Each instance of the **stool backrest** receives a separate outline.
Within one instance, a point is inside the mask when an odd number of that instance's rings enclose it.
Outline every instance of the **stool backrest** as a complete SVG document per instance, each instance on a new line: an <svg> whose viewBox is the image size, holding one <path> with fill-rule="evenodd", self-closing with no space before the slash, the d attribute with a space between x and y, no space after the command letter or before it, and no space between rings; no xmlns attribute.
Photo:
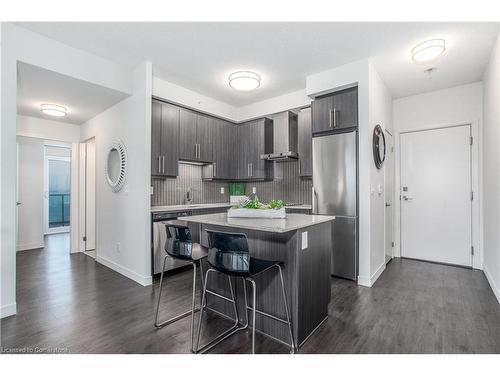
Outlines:
<svg viewBox="0 0 500 375"><path fill-rule="evenodd" d="M208 236L209 250L207 259L210 265L216 268L230 272L237 273L246 273L249 271L250 257L247 238L245 234L241 233L220 232L218 231L206 230Z"/></svg>
<svg viewBox="0 0 500 375"><path fill-rule="evenodd" d="M165 251L172 256L178 258L188 259L192 259L192 246L193 246L191 233L189 227L184 224L174 221L170 222L166 222L165 226L167 238L165 242Z"/></svg>

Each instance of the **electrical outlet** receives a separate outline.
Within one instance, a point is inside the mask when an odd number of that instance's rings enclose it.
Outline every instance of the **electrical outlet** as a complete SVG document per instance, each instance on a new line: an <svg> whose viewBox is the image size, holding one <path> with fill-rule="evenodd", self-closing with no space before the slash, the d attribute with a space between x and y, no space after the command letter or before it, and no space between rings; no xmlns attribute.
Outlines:
<svg viewBox="0 0 500 375"><path fill-rule="evenodd" d="M302 232L301 245L301 249L304 250L308 248L308 233L309 232L306 231Z"/></svg>
<svg viewBox="0 0 500 375"><path fill-rule="evenodd" d="M256 194L256 190L257 192L256 187L252 187L252 193L255 194Z"/></svg>
<svg viewBox="0 0 500 375"><path fill-rule="evenodd" d="M220 190L220 194L224 194L224 189L225 191L224 187L221 187Z"/></svg>

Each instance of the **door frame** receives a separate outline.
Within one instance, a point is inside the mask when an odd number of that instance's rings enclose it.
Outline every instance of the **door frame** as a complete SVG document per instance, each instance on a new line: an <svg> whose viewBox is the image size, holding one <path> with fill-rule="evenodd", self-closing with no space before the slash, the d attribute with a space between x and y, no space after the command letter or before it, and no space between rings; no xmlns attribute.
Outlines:
<svg viewBox="0 0 500 375"><path fill-rule="evenodd" d="M482 174L482 156L480 152L482 143L482 130L479 119L473 120L450 123L441 123L422 125L418 127L410 128L401 131L397 131L394 139L395 145L395 170L394 187L395 199L394 216L395 229L394 238L395 240L394 257L401 257L401 197L398 196L401 190L401 134L423 131L442 129L461 126L470 125L473 142L471 149L471 181L474 198L472 201L471 233L472 245L474 248L474 254L472 258L472 269L483 269L483 243L482 228L483 224L481 219L482 209L482 184L481 180Z"/></svg>
<svg viewBox="0 0 500 375"><path fill-rule="evenodd" d="M96 137L93 136L80 142L79 151L79 183L80 187L79 192L79 203L80 207L79 218L79 238L78 240L80 252L85 252L87 243L84 239L86 235L87 229L87 191L86 187L87 171L87 144L92 141L96 144ZM97 219L96 210L94 210L95 216L94 220L95 226L95 237L96 245L94 250L96 255L95 260L97 257ZM96 205L97 203L97 186L94 186L94 190ZM93 149L95 153L94 158L96 164L97 162L97 148Z"/></svg>
<svg viewBox="0 0 500 375"><path fill-rule="evenodd" d="M72 190L71 182L72 158L65 156L53 156L45 154L45 147L47 144L44 147L44 225L44 235L54 234L61 233L70 233L71 229L71 205L72 203L70 198L70 226L59 227L51 229L49 226L49 198L47 195L49 192L49 160L65 161L70 163L70 177L69 175L70 182L70 194ZM53 147L62 147L60 146L54 146L50 145ZM71 148L67 148L71 151Z"/></svg>
<svg viewBox="0 0 500 375"><path fill-rule="evenodd" d="M392 163L391 167L392 171L392 180L393 184L392 191L391 204L392 218L391 222L392 232L392 239L393 245L391 249L391 259L396 258L395 245L396 239L395 220L395 210L396 202L395 204L397 194L395 189L396 171L396 157L395 138L391 131L384 129L384 132L389 134L392 140L392 150L388 151L392 153ZM387 254L386 249L387 238L386 237L387 233L386 226L387 226L386 209L385 205L387 201L387 189L385 188L387 164L384 169L384 258Z"/></svg>

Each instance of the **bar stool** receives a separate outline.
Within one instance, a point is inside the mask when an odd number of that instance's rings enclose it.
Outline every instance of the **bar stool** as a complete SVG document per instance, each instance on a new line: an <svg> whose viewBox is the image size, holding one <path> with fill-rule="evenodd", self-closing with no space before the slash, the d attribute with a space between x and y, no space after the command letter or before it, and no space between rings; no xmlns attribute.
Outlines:
<svg viewBox="0 0 500 375"><path fill-rule="evenodd" d="M288 329L290 338L290 353L295 353L295 344L292 332L292 325L290 320L289 311L283 277L282 268L283 263L279 261L272 261L255 258L250 256L247 237L244 233L238 233L220 232L209 230L205 230L208 234L209 247L207 260L211 268L207 270L205 277L205 283L203 291L201 309L199 319L195 353L201 352L205 352L224 340L241 329L245 329L249 326L248 310L252 310L252 354L255 354L255 333L256 313L258 313L288 325ZM199 348L199 343L203 313L206 308L206 293L213 293L207 289L208 279L210 272L215 272L226 275L243 279L246 320L246 324L238 328L236 325L201 348ZM256 301L257 289L254 277L273 268L277 269L280 277L282 293L286 315L286 320L280 318L276 316L263 312L256 309ZM248 306L246 287L248 281L252 285L253 292L252 306Z"/></svg>
<svg viewBox="0 0 500 375"><path fill-rule="evenodd" d="M203 288L203 277L202 260L207 257L207 248L204 247L197 243L193 243L190 230L184 222L176 220L165 222L165 226L167 238L165 245L165 249L166 253L164 258L160 281L158 299L156 309L155 322L154 327L161 328L190 315L191 315L191 351L193 351L194 333L194 313L200 309L195 307L196 289L196 282L197 264L199 264L202 286ZM181 260L188 261L193 267L192 307L190 310L159 323L159 311L166 261L169 256Z"/></svg>

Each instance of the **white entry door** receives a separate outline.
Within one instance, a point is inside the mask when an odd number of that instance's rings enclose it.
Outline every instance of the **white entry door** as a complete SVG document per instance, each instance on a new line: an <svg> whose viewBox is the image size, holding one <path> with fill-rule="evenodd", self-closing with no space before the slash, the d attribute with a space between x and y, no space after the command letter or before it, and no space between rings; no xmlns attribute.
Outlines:
<svg viewBox="0 0 500 375"><path fill-rule="evenodd" d="M406 133L401 134L401 255L405 257L468 266L472 266L471 237L471 147L470 143L471 131L470 125L459 126Z"/></svg>

